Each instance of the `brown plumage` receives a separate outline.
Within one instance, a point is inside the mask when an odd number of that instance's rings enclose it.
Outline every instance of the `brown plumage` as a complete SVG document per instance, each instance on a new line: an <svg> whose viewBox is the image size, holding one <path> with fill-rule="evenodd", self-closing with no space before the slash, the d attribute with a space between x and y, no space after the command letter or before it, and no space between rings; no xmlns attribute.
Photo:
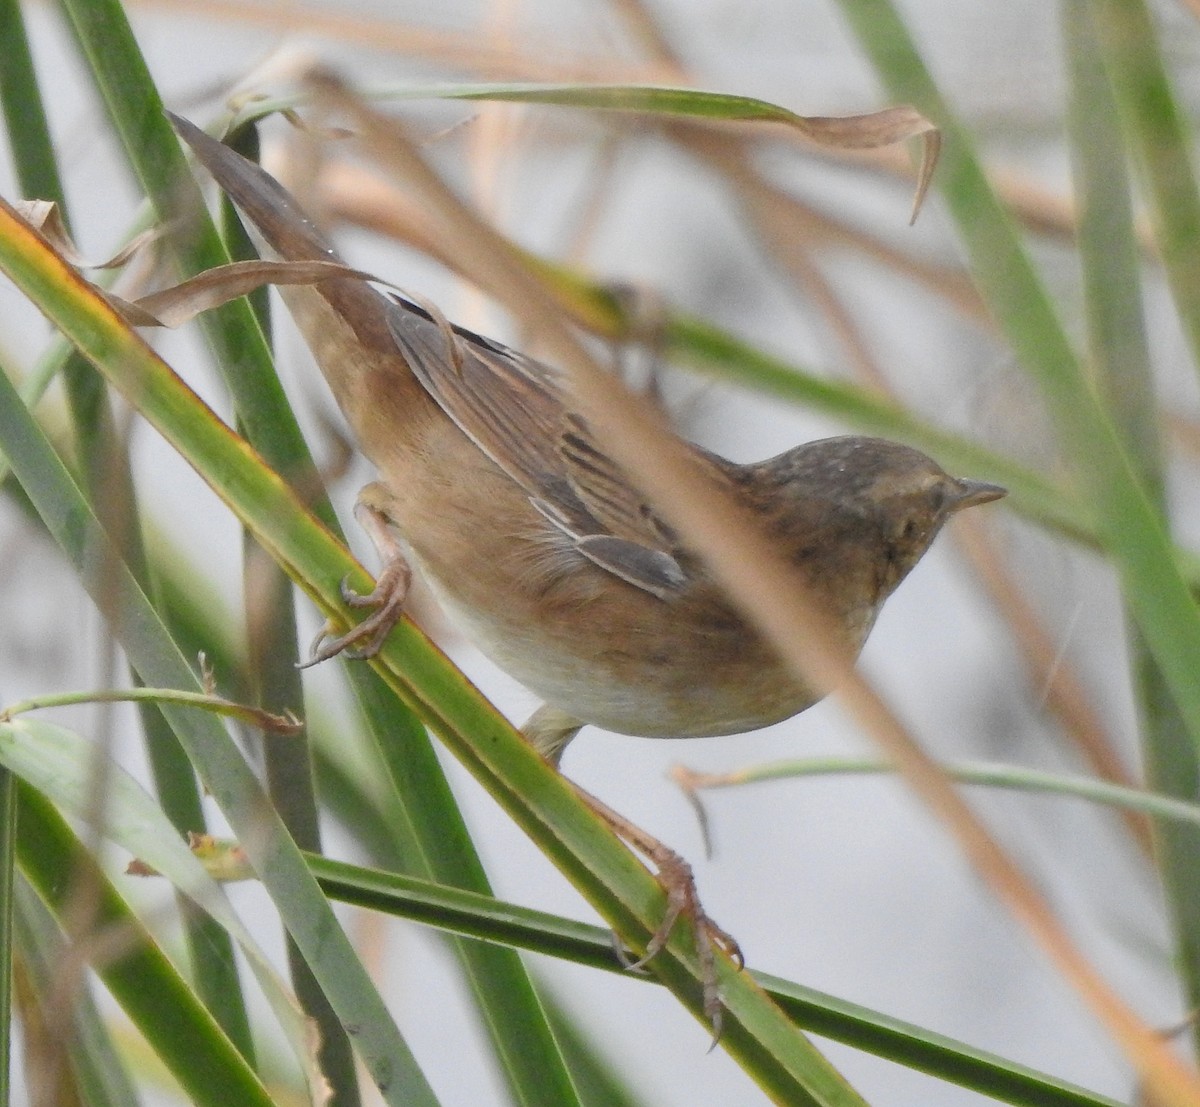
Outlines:
<svg viewBox="0 0 1200 1107"><path fill-rule="evenodd" d="M523 730L553 764L584 723L651 738L732 734L780 721L810 706L816 698L737 611L697 557L684 547L604 450L572 406L555 370L491 340L453 326L416 303L382 293L356 277L280 288L360 446L380 475L360 496L361 517L387 559L376 591L362 603L376 609L357 629L318 648L318 661L352 646L369 655L401 611L411 560L482 651L546 701ZM840 437L804 444L766 461L740 466L693 446L698 469L733 493L788 555L852 653L860 650L885 600L919 560L952 513L1003 496L999 486L951 477L927 456L903 445L868 437ZM288 193L261 169L181 119L175 127L273 252L285 260L338 260L337 254ZM666 912L639 965L663 946L681 912L691 914L703 976L705 1010L718 1034L722 1015L712 948L716 944L740 962L737 943L703 914L687 862L584 792L585 802L655 864L667 897Z"/></svg>
<svg viewBox="0 0 1200 1107"><path fill-rule="evenodd" d="M816 697L791 675L603 450L570 405L555 370L497 343L432 317L427 309L355 278L281 289L362 449L380 473L364 498L396 531L435 592L480 648L548 704L527 730L542 751L553 760L583 723L650 738L732 734L773 723L806 709ZM917 450L881 439L853 436L807 443L766 461L740 466L695 447L701 468L734 490L778 539L855 652L862 646L884 601L922 556L950 514L1005 494L997 486L954 478ZM182 120L174 121L181 134L273 252L288 260L339 260L337 253L284 189L258 167Z"/></svg>

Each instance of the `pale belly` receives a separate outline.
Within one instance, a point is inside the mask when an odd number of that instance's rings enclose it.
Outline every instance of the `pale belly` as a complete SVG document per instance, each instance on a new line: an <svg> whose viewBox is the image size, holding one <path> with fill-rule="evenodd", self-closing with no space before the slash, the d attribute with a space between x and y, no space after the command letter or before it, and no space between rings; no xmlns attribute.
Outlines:
<svg viewBox="0 0 1200 1107"><path fill-rule="evenodd" d="M694 629L658 597L638 593L636 607L642 617L630 619L627 609L616 618L606 618L608 604L599 603L571 620L570 629L552 624L535 627L530 619L512 619L494 608L461 603L454 589L429 576L431 587L450 616L474 645L498 666L548 704L583 721L617 733L660 738L700 737L739 733L770 725L804 710L817 699L808 688L796 682L763 644L747 645L742 631L735 646L724 633ZM614 580L610 586L622 590L632 587ZM668 634L673 646L662 648Z"/></svg>

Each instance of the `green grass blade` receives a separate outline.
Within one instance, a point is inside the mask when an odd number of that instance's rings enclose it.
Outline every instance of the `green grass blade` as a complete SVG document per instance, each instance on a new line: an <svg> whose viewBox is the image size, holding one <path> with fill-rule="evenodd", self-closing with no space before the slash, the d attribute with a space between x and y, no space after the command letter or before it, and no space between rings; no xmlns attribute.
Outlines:
<svg viewBox="0 0 1200 1107"><path fill-rule="evenodd" d="M1166 508L1156 397L1142 309L1142 292L1122 134L1117 119L1123 119L1131 143L1157 149L1138 108L1145 97L1130 97L1128 65L1148 66L1140 81L1154 102L1164 101L1165 114L1153 124L1159 140L1168 138L1179 122L1163 74L1148 55L1140 3L1129 4L1121 17L1088 0L1072 0L1063 6L1063 34L1072 76L1069 119L1080 213L1079 245L1090 353L1099 382L1145 484L1164 517ZM1194 797L1200 782L1200 762L1161 671L1140 633L1130 634L1130 662L1140 706L1142 757L1152 789L1182 798ZM1176 962L1191 1003L1200 1003L1200 829L1167 823L1157 828L1158 861L1175 930ZM1169 215L1158 219L1158 238L1180 315L1194 296L1194 288L1181 298L1179 284L1196 262L1167 254L1165 241L1184 233L1195 209L1194 181L1180 174L1187 157L1182 144L1147 162L1150 190L1159 205L1165 202L1162 187L1169 178L1176 179L1175 200ZM1120 80L1127 103L1123 114L1115 102L1114 80ZM1129 40L1116 47L1110 40L1117 22ZM1109 40L1107 53L1102 46L1101 26ZM1200 1048L1200 1031L1193 1031L1195 1046Z"/></svg>
<svg viewBox="0 0 1200 1107"><path fill-rule="evenodd" d="M644 1102L627 1083L627 1073L621 1065L600 1055L595 1043L585 1033L577 1019L545 991L544 985L542 992L547 1015L571 1072L583 1107L639 1107Z"/></svg>
<svg viewBox="0 0 1200 1107"><path fill-rule="evenodd" d="M755 980L805 1029L1009 1103L1069 1107L1113 1107L1111 1100L910 1024L766 974L754 973ZM386 874L313 856L309 863L325 890L336 900L393 914L458 934L498 942L605 971L626 972L612 951L610 935L601 928L420 880Z"/></svg>
<svg viewBox="0 0 1200 1107"><path fill-rule="evenodd" d="M18 849L22 871L60 922L71 913L75 891L85 886L94 903L96 927L119 928L125 941L119 954L102 960L95 968L110 991L196 1104L224 1107L234 1103L270 1107L274 1102L255 1074L88 854L50 803L26 784L19 786L21 836ZM66 873L77 874L74 880L62 879Z"/></svg>
<svg viewBox="0 0 1200 1107"><path fill-rule="evenodd" d="M25 198L50 200L63 205L64 197L44 106L40 92L19 0L0 0L0 40L5 44L0 54L0 103L19 184Z"/></svg>
<svg viewBox="0 0 1200 1107"><path fill-rule="evenodd" d="M1099 28L1113 33L1113 13L1089 0L1069 0L1063 4L1063 37L1071 78L1069 121L1080 218L1079 242L1091 358L1100 388L1159 513L1167 517L1155 388L1142 306L1139 255L1133 227L1133 210L1112 78L1123 70L1104 49ZM1143 759L1153 789L1184 799L1193 798L1200 783L1200 768L1189 735L1156 661L1135 628L1130 642L1131 666L1140 709ZM1179 974L1192 1004L1200 1002L1200 829L1169 822L1158 827L1157 856L1173 921ZM1159 242L1180 313L1185 311L1177 284L1194 261L1168 257L1165 236L1189 221L1188 204L1195 205L1194 186L1180 180L1179 208L1159 222ZM1116 49L1124 60L1144 56L1139 3L1131 3L1117 20L1131 38ZM1182 145L1147 166L1157 204L1165 202L1160 185L1187 159ZM1166 98L1167 114L1154 124L1165 141L1178 121L1160 70L1143 82L1156 101ZM1143 130L1136 119L1124 118L1130 136Z"/></svg>
<svg viewBox="0 0 1200 1107"><path fill-rule="evenodd" d="M407 859L421 873L489 893L487 877L424 728L411 715L366 667L355 666L348 675L368 732L373 738L398 801L394 806L398 830L405 834ZM514 954L499 949L459 944L455 950L514 1102L529 1107L568 1107L579 1102L574 1082L526 968ZM257 655L250 665L264 691L272 681L276 688L269 702L300 704L301 691L294 640L294 609L281 583L287 580L281 568L273 567L280 579L278 594L282 618L272 615L263 636L276 641L251 643ZM296 743L267 739L266 764L272 794L295 795L299 790L296 768L309 766L309 752L298 753ZM247 594L247 609L262 619L262 588L254 595ZM238 220L232 218L226 232L236 243L244 233ZM238 135L242 145L252 144L253 132L249 129ZM304 794L297 817L309 810L311 797ZM262 317L266 288L253 303ZM286 643L278 640L285 625L290 627ZM312 839L298 838L299 844L312 849ZM256 153L256 149L241 149L244 156Z"/></svg>
<svg viewBox="0 0 1200 1107"><path fill-rule="evenodd" d="M463 84L405 84L358 88L359 95L370 101L449 99L526 103L664 117L686 118L713 121L734 121L783 124L809 134L832 119L822 118L807 117L759 98L688 87L674 87L662 85L541 83L523 82ZM310 93L302 91L281 96L247 99L231 122L231 130L275 113L294 110L311 101ZM886 144L887 140L879 141L865 135L863 146ZM854 139L848 133L844 145L850 145Z"/></svg>
<svg viewBox="0 0 1200 1107"><path fill-rule="evenodd" d="M209 718L171 707L163 708L201 775L247 849L251 861L343 1021L361 1028L355 1046L387 1101L432 1105L437 1102L322 894L306 870L300 854L268 804L252 774L222 728ZM122 645L143 679L157 685L197 689L197 678L179 653L141 591L110 548L88 508L5 379L0 379L0 440L14 471L96 602L119 630ZM0 230L0 265L48 311L58 309L57 320L101 364L111 369L113 360L132 366L126 329L110 330L116 320L69 268L58 264L42 268L52 255L27 229L14 236L20 221ZM177 415L196 399L182 388L170 404ZM226 447L234 441L225 427L213 421Z"/></svg>
<svg viewBox="0 0 1200 1107"><path fill-rule="evenodd" d="M117 505L110 523L143 587L150 587L132 476L112 422L104 379L69 345L57 368L66 387L75 435L75 455L91 478L93 505ZM56 200L66 223L70 224L45 112L27 42L20 6L15 0L0 0L0 39L6 46L0 53L0 92L18 179L26 196ZM225 934L209 920L182 905L186 932L197 986L227 1032L247 1057L253 1058L253 1044L231 944ZM205 822L195 777L175 735L154 708L141 711L148 758L163 805L181 831L203 831Z"/></svg>
<svg viewBox="0 0 1200 1107"><path fill-rule="evenodd" d="M1025 466L964 437L937 428L897 404L853 384L828 379L767 354L698 319L677 315L668 326L668 349L677 359L722 379L734 381L795 404L839 418L854 430L904 441L933 455L950 470L992 480L1008 488L1014 505L1023 515L1090 545L1098 541L1092 512L1071 494L1060 489Z"/></svg>
<svg viewBox="0 0 1200 1107"><path fill-rule="evenodd" d="M1191 151L1195 138L1195 127L1179 102L1164 64L1151 11L1142 0L1093 0L1090 6L1096 32L1093 40L1109 74L1118 117L1130 150L1134 153L1149 208L1154 234L1176 308L1196 368L1200 370L1200 198Z"/></svg>
<svg viewBox="0 0 1200 1107"><path fill-rule="evenodd" d="M304 717L304 703L293 588L282 568L264 560L250 533L243 532L243 595L248 624L248 663L244 670L250 687L247 694L255 705ZM259 744L267 792L288 831L301 849L321 852L321 835L307 728L302 726L298 733L287 736L263 732ZM359 1107L361 1101L351 1041L293 940L286 938L289 970L295 991L319 1038L318 1063L333 1090L334 1107ZM233 232L242 228L226 202L221 208L223 237L233 261L257 257L246 235ZM271 334L267 288L260 289L247 299L265 335ZM258 158L258 133L249 128L240 134L239 152L248 157Z"/></svg>
<svg viewBox="0 0 1200 1107"><path fill-rule="evenodd" d="M18 969L21 1008L26 1034L26 1057L30 1057L30 1036L57 1033L60 1040L65 1038L74 1080L87 1107L139 1107L141 1101L87 984L83 982L72 997L68 1027L50 1025L47 1015L53 1009L57 972L70 958L65 941L53 915L26 880L19 879L14 903L20 962Z"/></svg>
<svg viewBox="0 0 1200 1107"><path fill-rule="evenodd" d="M360 707L365 728L374 740L375 762L382 772L389 811L388 863L395 865L405 857L408 871L490 896L489 881L425 728L394 710L398 698L364 666L353 666L348 674ZM562 1107L578 1102L578 1090L526 967L514 952L467 942L455 944L455 952L516 1103Z"/></svg>
<svg viewBox="0 0 1200 1107"><path fill-rule="evenodd" d="M1078 799L1129 811L1136 811L1164 822L1200 827L1200 804L1167 794L1124 786L1097 779L1052 773L1026 767L992 762L950 762L939 766L947 775L961 783ZM711 777L704 774L682 773L682 783L691 793L779 780L842 774L888 774L896 772L894 765L875 759L830 756L782 760Z"/></svg>

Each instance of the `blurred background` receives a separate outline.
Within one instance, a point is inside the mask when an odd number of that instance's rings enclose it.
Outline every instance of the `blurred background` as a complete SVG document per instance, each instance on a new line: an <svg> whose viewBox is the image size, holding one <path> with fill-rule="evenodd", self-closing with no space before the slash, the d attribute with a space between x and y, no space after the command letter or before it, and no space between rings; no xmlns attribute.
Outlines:
<svg viewBox="0 0 1200 1107"><path fill-rule="evenodd" d="M643 119L536 106L421 101L396 107L424 139L427 156L504 232L532 251L575 265L596 281L627 284L813 373L891 392L920 416L1058 479L1064 470L1035 392L975 298L953 228L935 191L911 227L912 165L903 150L836 156L780 136L739 147L742 168L786 197L795 220L772 236L737 173ZM835 700L776 727L732 738L660 743L586 730L565 755L564 772L692 861L707 911L739 940L749 964L1128 1101L1135 1081L1102 1029L969 868L960 850L900 782L879 775L792 779L713 792L705 797L715 849L707 859L695 813L668 775L673 765L720 773L784 758L875 752ZM649 0L645 4L511 1L352 5L138 0L127 10L167 106L202 124L216 117L231 89L269 83L299 58L320 59L364 86L503 79L684 84L752 96L813 116L868 112L890 104L833 4ZM953 523L887 606L863 654L861 668L938 760L997 760L1066 773L1140 772L1124 618L1112 573L1099 558L999 504ZM902 7L929 65L1027 227L1027 240L1069 328L1082 333L1057 9L1031 0L986 6L911 0ZM1042 891L1085 952L1151 1026L1171 1026L1184 1014L1158 880L1145 850L1119 815L1074 800L973 788L969 799ZM664 990L536 957L532 968L648 1103L674 1106L761 1103L763 1096ZM95 685L113 671L104 629L85 595L9 498L0 502L1 698ZM347 910L344 918L444 1104L506 1102L453 964L439 941L419 927ZM58 13L52 6L25 6L81 252L95 258L115 250L139 203ZM682 435L740 461L849 429L844 422L669 365L642 349L631 360L656 372ZM153 432L134 419L129 427L138 489L154 507L153 524L204 569L203 584L236 623L243 605L241 531L225 508ZM523 335L480 295L414 249L352 224L369 182L332 141L320 177L301 181L331 222L348 261L435 301L452 320L519 346ZM499 897L595 922L586 904L456 762L443 759ZM1163 281L1148 267L1144 298L1159 398L1175 432L1171 493L1180 540L1195 539L1195 385ZM282 307L275 313L283 381L322 464L343 465L330 494L365 565L377 563L350 518L355 494L373 475L361 458L345 462L342 420ZM828 1042L831 1059L871 1104L968 1107L986 1098ZM520 724L537 703L423 605L419 613L446 650L508 717ZM10 286L0 285L0 345L6 365L31 366L50 337L43 320ZM229 405L189 327L151 336L163 356L220 412ZM1181 4L1156 10L1180 90L1195 90L1200 27ZM340 720L347 701L336 661L304 674L307 705ZM251 885L232 892L263 938L277 945L266 895ZM126 763L144 772L131 712L107 717ZM355 841L327 818L326 851L363 861ZM263 128L267 161L288 148L291 128L276 119ZM101 724L93 708L59 716L85 733ZM0 191L18 194L11 168L0 153ZM301 597L301 641L320 621ZM162 889L121 887L153 908ZM52 392L42 410L52 424L60 398Z"/></svg>

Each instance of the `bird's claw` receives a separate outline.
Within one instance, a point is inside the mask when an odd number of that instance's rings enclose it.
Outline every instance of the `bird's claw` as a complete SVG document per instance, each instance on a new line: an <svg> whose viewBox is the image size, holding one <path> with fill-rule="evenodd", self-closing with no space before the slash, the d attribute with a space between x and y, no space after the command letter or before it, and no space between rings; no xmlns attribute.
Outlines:
<svg viewBox="0 0 1200 1107"><path fill-rule="evenodd" d="M388 559L371 593L361 593L352 588L347 577L340 582L339 590L344 602L350 607L374 609L364 620L341 635L335 635L328 620L321 628L311 644L309 659L298 667L307 668L341 654L352 660L366 660L376 655L390 632L402 616L411 581L411 570L404 557L397 555Z"/></svg>
<svg viewBox="0 0 1200 1107"><path fill-rule="evenodd" d="M700 901L691 865L679 855L662 845L651 858L658 867L657 877L667 896L666 911L640 958L625 965L630 970L641 969L664 948L680 918L686 916L691 920L693 931L693 946L699 965L702 984L703 1011L713 1031L713 1048L719 1042L722 1030L724 1005L718 983L715 951L719 949L732 959L739 971L744 968L744 958L737 941L706 914Z"/></svg>
<svg viewBox="0 0 1200 1107"><path fill-rule="evenodd" d="M659 924L650 938L641 956L633 959L613 940L617 958L627 970L639 971L664 948L681 917L689 917L693 927L693 946L697 959L702 990L703 1012L713 1031L712 1046L716 1046L721 1036L724 1006L718 982L716 954L717 949L729 956L740 972L744 967L745 961L737 941L706 914L701 904L692 869L686 860L663 843L614 811L601 801L575 785L580 798L623 839L646 857L656 869L656 876L666 895L666 908Z"/></svg>

